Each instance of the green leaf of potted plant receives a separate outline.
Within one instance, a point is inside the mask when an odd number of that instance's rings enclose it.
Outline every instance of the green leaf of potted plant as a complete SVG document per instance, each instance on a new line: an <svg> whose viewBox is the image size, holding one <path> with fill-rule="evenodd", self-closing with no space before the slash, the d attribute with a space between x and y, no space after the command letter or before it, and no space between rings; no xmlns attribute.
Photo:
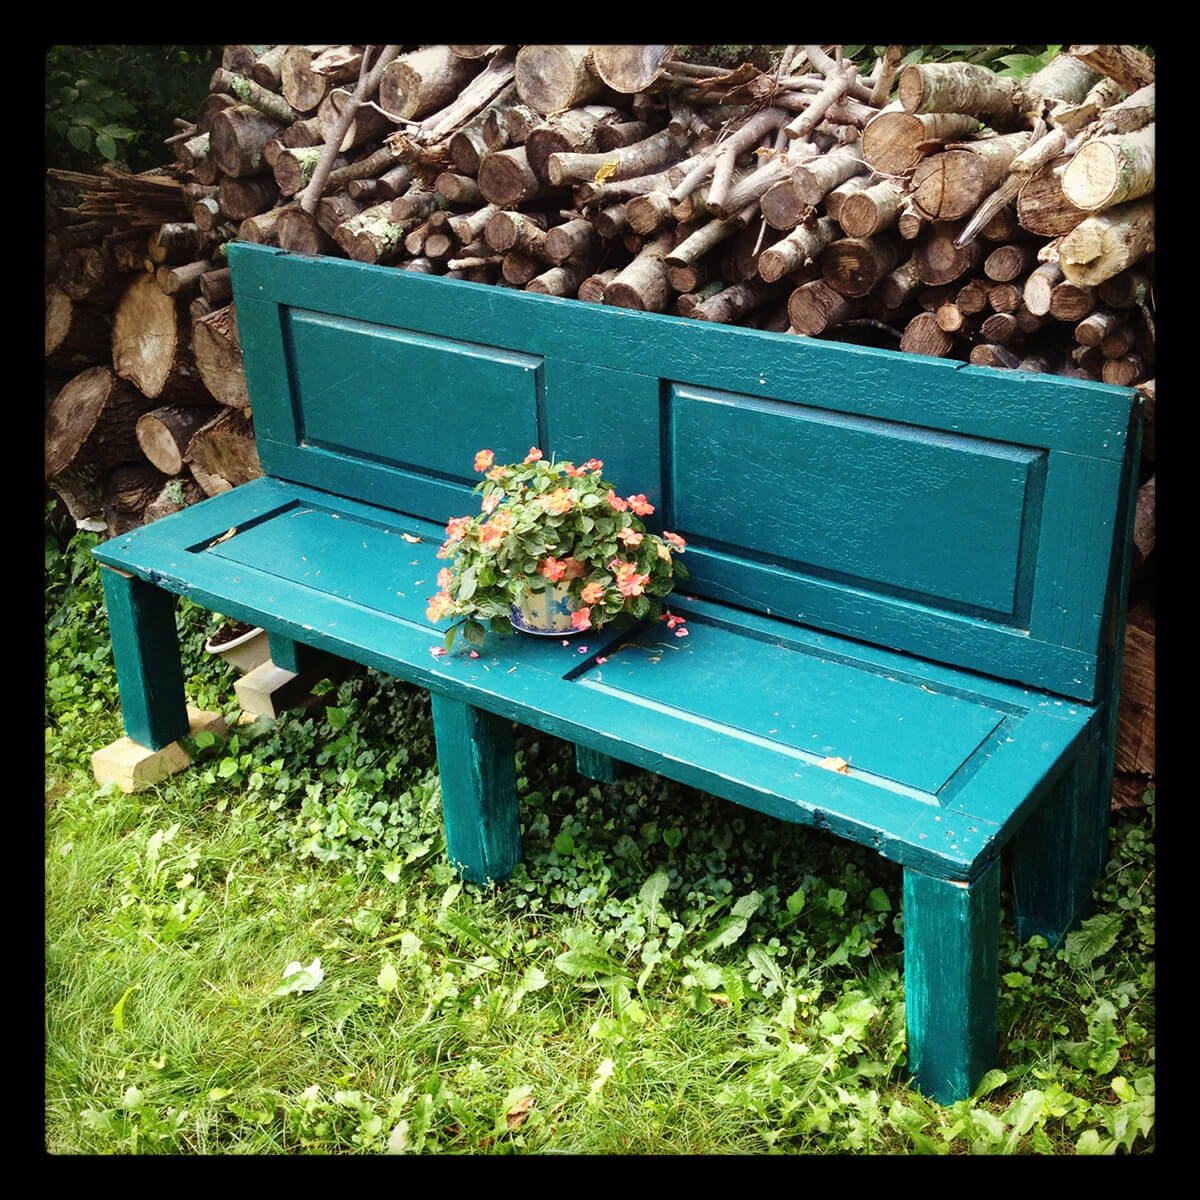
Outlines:
<svg viewBox="0 0 1200 1200"><path fill-rule="evenodd" d="M492 450L479 450L473 466L485 477L474 490L481 497L479 514L450 519L438 556L451 562L438 573L439 592L429 599L427 615L431 621L453 620L444 643L449 650L459 629L468 643L481 646L488 629L506 635L514 630L559 636L600 628L625 613L636 619L657 619L677 579L688 575L677 556L685 550L685 540L674 532L650 533L640 518L655 511L642 493L621 498L601 473L603 462L592 458L580 466L546 459L535 446L521 463L496 464Z"/></svg>

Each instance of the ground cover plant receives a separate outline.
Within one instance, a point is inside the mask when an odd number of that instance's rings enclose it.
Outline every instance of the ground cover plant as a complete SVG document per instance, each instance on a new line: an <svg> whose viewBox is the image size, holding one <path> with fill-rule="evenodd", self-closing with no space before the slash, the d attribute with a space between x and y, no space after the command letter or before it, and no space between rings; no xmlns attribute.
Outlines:
<svg viewBox="0 0 1200 1200"><path fill-rule="evenodd" d="M190 700L226 712L231 734L192 742L193 767L156 788L130 796L93 782L89 754L122 733L108 635L90 535L52 531L46 541L45 1144L52 1154L540 1153L545 1154L1144 1154L1154 1149L1154 799L1114 817L1111 856L1091 917L1061 950L1017 942L1006 920L1001 949L1001 1060L972 1099L941 1107L906 1089L899 869L820 832L784 825L643 772L604 787L576 775L569 746L526 732L517 741L526 862L503 887L464 885L445 862L429 704L423 692L365 670L326 690L327 708L237 728L232 671L200 648L217 618L183 601L179 611Z"/></svg>

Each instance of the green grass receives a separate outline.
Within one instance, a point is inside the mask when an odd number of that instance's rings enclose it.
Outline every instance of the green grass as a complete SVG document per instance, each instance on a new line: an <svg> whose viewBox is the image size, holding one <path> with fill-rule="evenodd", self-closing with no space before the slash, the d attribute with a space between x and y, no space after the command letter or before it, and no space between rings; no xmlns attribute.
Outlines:
<svg viewBox="0 0 1200 1200"><path fill-rule="evenodd" d="M906 1089L899 869L816 831L787 826L645 773L602 787L575 774L570 747L522 730L517 739L525 863L503 887L464 886L446 863L428 701L424 693L368 671L347 678L318 717L296 713L193 744L193 767L151 791L130 795L94 784L89 754L122 733L90 536L47 541L45 1145L52 1154L287 1154L316 1153L767 1154L1149 1153L1154 1147L1154 804L1118 815L1093 915L1062 951L1016 944L1009 921L1001 934L1001 1062L974 1099L943 1108ZM199 649L216 618L185 603L179 614L190 699L236 716L232 673Z"/></svg>

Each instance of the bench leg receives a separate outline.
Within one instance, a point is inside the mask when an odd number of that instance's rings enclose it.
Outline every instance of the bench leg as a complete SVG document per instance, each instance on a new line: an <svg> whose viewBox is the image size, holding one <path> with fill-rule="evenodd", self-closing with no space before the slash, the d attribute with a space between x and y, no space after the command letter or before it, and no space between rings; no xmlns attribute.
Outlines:
<svg viewBox="0 0 1200 1200"><path fill-rule="evenodd" d="M295 674L302 674L320 669L329 657L305 643L268 631L269 659L278 667Z"/></svg>
<svg viewBox="0 0 1200 1200"><path fill-rule="evenodd" d="M1023 943L1036 934L1045 938L1051 947L1057 946L1088 911L1094 886L1102 871L1106 855L1110 799L1107 787L1102 786L1101 760L1096 738L1092 740L1023 826L1013 841L1012 875L1014 908L1018 938Z"/></svg>
<svg viewBox="0 0 1200 1200"><path fill-rule="evenodd" d="M101 574L126 734L131 740L152 750L159 750L190 732L175 618L174 595L132 576L104 567Z"/></svg>
<svg viewBox="0 0 1200 1200"><path fill-rule="evenodd" d="M945 1105L969 1096L985 1072L995 1065L998 1035L999 862L994 863L971 885L933 878L910 869L904 872L903 901L905 948L905 980L909 1069L917 1090Z"/></svg>
<svg viewBox="0 0 1200 1200"><path fill-rule="evenodd" d="M470 705L432 693L432 707L448 853L451 861L466 881L477 883L505 880L522 858L511 723Z"/></svg>
<svg viewBox="0 0 1200 1200"><path fill-rule="evenodd" d="M612 783L623 777L628 771L627 764L583 745L576 744L575 749L576 769L582 775L600 783Z"/></svg>

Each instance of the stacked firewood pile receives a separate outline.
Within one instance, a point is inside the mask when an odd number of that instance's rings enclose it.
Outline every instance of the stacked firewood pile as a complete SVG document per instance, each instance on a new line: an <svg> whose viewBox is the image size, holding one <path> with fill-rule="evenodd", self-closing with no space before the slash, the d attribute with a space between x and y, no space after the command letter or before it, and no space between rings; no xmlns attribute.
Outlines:
<svg viewBox="0 0 1200 1200"><path fill-rule="evenodd" d="M196 189L169 172L155 171L136 176L114 170L97 177L55 171L52 186L59 204L47 206L45 317L46 392L45 469L47 484L81 528L119 533L260 475L233 312L228 270L215 261L196 260L198 250L216 255L219 241L195 239L189 211Z"/></svg>
<svg viewBox="0 0 1200 1200"><path fill-rule="evenodd" d="M47 363L89 365L63 383L48 411L47 477L76 517L122 527L241 481L258 470L222 247L233 238L591 302L939 356L995 368L1054 373L1140 388L1149 402L1135 563L1142 580L1153 548L1154 256L1154 62L1130 46L1073 46L1021 81L966 62L902 64L903 48L893 47L865 73L831 47L789 46L764 66L717 67L672 46L364 46L228 46L207 99L171 140L176 164L148 176L74 180L83 193L48 254ZM146 509L111 483L116 472L145 481Z"/></svg>

